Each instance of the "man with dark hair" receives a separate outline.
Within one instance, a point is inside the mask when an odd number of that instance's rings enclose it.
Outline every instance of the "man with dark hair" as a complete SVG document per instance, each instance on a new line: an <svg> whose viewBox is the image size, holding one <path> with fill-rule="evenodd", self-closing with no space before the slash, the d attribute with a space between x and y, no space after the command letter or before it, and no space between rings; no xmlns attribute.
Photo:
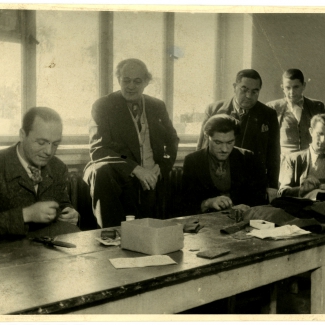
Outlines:
<svg viewBox="0 0 325 325"><path fill-rule="evenodd" d="M260 161L264 169L267 176L267 187L272 188L278 188L278 182L280 158L279 133L279 127L275 111L258 101L259 94L262 84L262 80L258 72L252 69L246 69L238 72L236 77L236 81L233 85L234 89L234 97L229 100L223 100L210 104L205 111L205 117L202 124L202 128L197 145L197 151L208 146L208 139L204 135L204 126L206 122L211 116L224 113L232 116L239 120L241 125L241 132L236 138L235 146L253 151L255 155Z"/></svg>
<svg viewBox="0 0 325 325"><path fill-rule="evenodd" d="M64 163L54 156L62 136L62 122L60 116L52 109L45 107L33 107L25 114L20 132L20 143L0 151L0 235L18 235L33 234L54 236L60 234L79 231L77 225L79 213L73 208L69 199L66 186L68 176L67 168Z"/></svg>
<svg viewBox="0 0 325 325"><path fill-rule="evenodd" d="M312 140L308 149L286 155L282 165L279 179L280 183L279 196L283 196L306 197L315 199L318 192L325 190L325 114L318 114L312 117L309 131Z"/></svg>
<svg viewBox="0 0 325 325"><path fill-rule="evenodd" d="M251 151L235 147L234 146L237 137L240 133L239 121L232 117L226 114L217 114L209 119L206 123L203 130L206 137L209 138L208 147L190 154L185 157L182 182L183 198L183 214L188 215L223 210L229 208L233 205L243 204L251 206L266 204L266 177L262 166Z"/></svg>
<svg viewBox="0 0 325 325"><path fill-rule="evenodd" d="M137 218L148 217L156 217L155 209L158 190L156 188L167 175L175 162L179 140L176 132L169 118L164 101L142 94L152 77L145 64L137 59L127 59L118 64L116 74L121 90L110 94L99 99L94 103L91 114L92 118L90 126L90 151L91 161L85 169L84 179L90 187L94 214L100 227L120 226L121 221L125 221L126 215L133 215Z"/></svg>
<svg viewBox="0 0 325 325"><path fill-rule="evenodd" d="M268 102L266 105L272 108L276 111L280 129L280 137L281 155L283 160L285 155L294 152L300 151L308 148L311 138L309 131L310 121L313 116L317 114L325 113L324 105L321 101L307 98L303 94L306 87L306 84L303 73L298 69L288 69L283 74L281 87L284 93L284 98Z"/></svg>

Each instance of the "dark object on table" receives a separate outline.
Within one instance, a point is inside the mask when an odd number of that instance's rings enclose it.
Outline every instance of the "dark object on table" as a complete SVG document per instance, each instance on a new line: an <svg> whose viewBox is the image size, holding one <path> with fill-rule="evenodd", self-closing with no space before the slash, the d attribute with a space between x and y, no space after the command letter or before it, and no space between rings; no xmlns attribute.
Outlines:
<svg viewBox="0 0 325 325"><path fill-rule="evenodd" d="M230 226L225 227L220 230L221 233L228 234L232 234L237 232L243 229L247 226L249 225L249 221L242 221L240 222L239 222Z"/></svg>
<svg viewBox="0 0 325 325"><path fill-rule="evenodd" d="M116 231L117 230L103 230L101 233L101 239L105 240L109 238L113 239L117 239L116 238L118 235Z"/></svg>
<svg viewBox="0 0 325 325"><path fill-rule="evenodd" d="M318 192L316 198L316 200L321 201L325 201L325 193L321 192Z"/></svg>
<svg viewBox="0 0 325 325"><path fill-rule="evenodd" d="M216 258L227 254L231 251L226 249L220 248L213 248L197 253L196 255L199 257L211 259Z"/></svg>
<svg viewBox="0 0 325 325"><path fill-rule="evenodd" d="M54 240L54 238L47 236L43 236L41 237L37 237L31 238L29 239L35 242L43 243L44 245L54 247L52 246L57 246L69 248L75 248L76 246L76 245L62 241Z"/></svg>
<svg viewBox="0 0 325 325"><path fill-rule="evenodd" d="M191 220L184 224L183 228L183 232L186 233L198 233L200 229L201 229L205 226L200 225L199 220L197 219L193 220Z"/></svg>

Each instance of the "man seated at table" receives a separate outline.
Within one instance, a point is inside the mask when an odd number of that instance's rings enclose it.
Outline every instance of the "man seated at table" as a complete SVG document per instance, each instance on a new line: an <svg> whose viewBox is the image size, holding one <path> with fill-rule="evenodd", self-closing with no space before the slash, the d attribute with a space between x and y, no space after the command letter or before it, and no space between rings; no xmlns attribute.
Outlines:
<svg viewBox="0 0 325 325"><path fill-rule="evenodd" d="M259 162L251 151L240 148L234 147L236 137L240 132L240 128L239 121L231 116L224 114L218 114L210 118L206 123L204 127L204 135L209 138L208 147L190 154L185 157L182 182L183 198L183 214L188 215L228 209L233 205L244 204L250 206L266 204L266 178L264 170L261 163Z"/></svg>
<svg viewBox="0 0 325 325"><path fill-rule="evenodd" d="M20 140L17 144L0 151L0 235L22 235L29 234L54 236L59 234L79 231L77 225L79 214L72 206L69 199L66 186L68 175L67 167L64 163L54 156L62 136L62 122L58 113L51 108L43 107L35 107L28 110L23 119L22 127L19 134Z"/></svg>
<svg viewBox="0 0 325 325"><path fill-rule="evenodd" d="M280 185L278 196L285 196L302 197L315 199L318 192L324 192L325 188L325 114L316 114L311 120L309 131L311 136L312 141L309 148L298 152L292 153L286 157L281 166L280 177L279 179Z"/></svg>

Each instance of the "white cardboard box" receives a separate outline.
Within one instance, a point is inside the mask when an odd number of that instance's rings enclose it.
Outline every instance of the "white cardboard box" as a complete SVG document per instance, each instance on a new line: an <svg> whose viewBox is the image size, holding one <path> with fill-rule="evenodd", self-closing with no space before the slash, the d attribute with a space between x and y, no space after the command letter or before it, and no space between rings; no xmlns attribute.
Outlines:
<svg viewBox="0 0 325 325"><path fill-rule="evenodd" d="M121 248L139 252L151 255L167 254L182 249L184 246L184 242L183 225L169 220L164 220L148 218L138 219L131 221L126 221L121 223Z"/></svg>

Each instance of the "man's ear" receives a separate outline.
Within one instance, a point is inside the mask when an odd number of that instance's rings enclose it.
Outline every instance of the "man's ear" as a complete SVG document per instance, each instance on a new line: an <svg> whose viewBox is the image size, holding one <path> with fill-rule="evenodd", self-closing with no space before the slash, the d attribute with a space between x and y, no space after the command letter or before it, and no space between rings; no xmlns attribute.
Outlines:
<svg viewBox="0 0 325 325"><path fill-rule="evenodd" d="M233 84L234 92L236 89L236 85L238 84L234 83Z"/></svg>
<svg viewBox="0 0 325 325"><path fill-rule="evenodd" d="M312 136L313 127L312 129L310 126L309 131L310 135Z"/></svg>
<svg viewBox="0 0 325 325"><path fill-rule="evenodd" d="M26 132L21 128L19 131L19 136L21 143L26 137Z"/></svg>
<svg viewBox="0 0 325 325"><path fill-rule="evenodd" d="M304 82L303 85L303 92L305 90L306 86L306 82Z"/></svg>

